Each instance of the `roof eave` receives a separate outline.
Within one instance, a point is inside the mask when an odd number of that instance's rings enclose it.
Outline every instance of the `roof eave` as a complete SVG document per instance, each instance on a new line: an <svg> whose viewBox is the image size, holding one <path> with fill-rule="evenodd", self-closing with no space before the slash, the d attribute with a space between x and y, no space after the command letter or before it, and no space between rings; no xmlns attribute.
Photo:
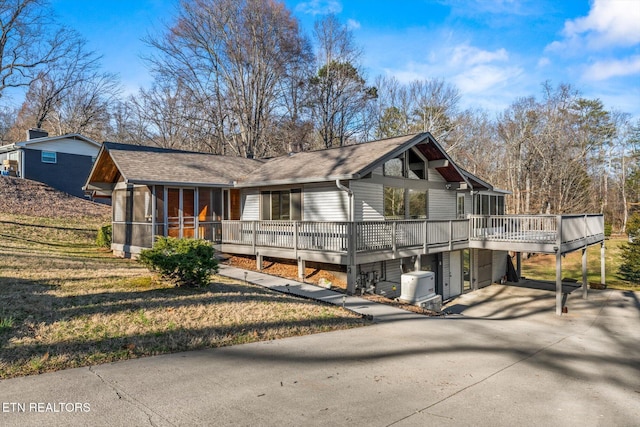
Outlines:
<svg viewBox="0 0 640 427"><path fill-rule="evenodd" d="M0 146L0 152L7 152L16 150L18 148L15 143L11 143L13 144L3 145L5 146Z"/></svg>
<svg viewBox="0 0 640 427"><path fill-rule="evenodd" d="M287 185L304 184L323 182L333 182L337 180L349 180L360 179L362 175L357 173L356 174L340 175L321 177L306 177L302 179L296 178L284 179L268 181L252 182L245 183L241 182L237 182L234 186L236 188L247 188L269 186Z"/></svg>
<svg viewBox="0 0 640 427"><path fill-rule="evenodd" d="M164 181L146 180L131 178L132 179L125 178L124 181L126 184L141 185L161 185L165 186L186 187L198 187L221 188L233 188L234 186L233 182L221 183L199 182L191 182L169 181Z"/></svg>

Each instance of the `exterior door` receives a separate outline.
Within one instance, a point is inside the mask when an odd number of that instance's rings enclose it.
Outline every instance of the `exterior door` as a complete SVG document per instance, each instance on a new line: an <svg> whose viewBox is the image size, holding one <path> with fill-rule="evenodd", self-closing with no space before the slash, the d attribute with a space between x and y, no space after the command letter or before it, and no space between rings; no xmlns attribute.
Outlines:
<svg viewBox="0 0 640 427"><path fill-rule="evenodd" d="M167 235L170 237L195 237L195 189L169 188L167 190Z"/></svg>
<svg viewBox="0 0 640 427"><path fill-rule="evenodd" d="M450 280L449 287L450 297L460 295L462 292L462 257L460 251L455 251L450 253Z"/></svg>
<svg viewBox="0 0 640 427"><path fill-rule="evenodd" d="M479 249L477 252L478 268L477 266L478 276L477 274L478 282L478 288L481 288L490 285L492 281L492 251Z"/></svg>

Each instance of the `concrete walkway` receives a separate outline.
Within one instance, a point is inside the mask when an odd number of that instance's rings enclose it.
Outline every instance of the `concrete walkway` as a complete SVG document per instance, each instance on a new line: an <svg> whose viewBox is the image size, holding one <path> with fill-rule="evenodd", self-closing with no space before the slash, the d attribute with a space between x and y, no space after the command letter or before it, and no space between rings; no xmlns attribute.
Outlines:
<svg viewBox="0 0 640 427"><path fill-rule="evenodd" d="M253 271L246 270L227 265L221 264L219 271L220 275L266 287L276 291L324 302L343 307L349 310L368 317L377 322L393 321L421 317L425 316L387 305L374 302L355 296L350 296L318 286Z"/></svg>
<svg viewBox="0 0 640 427"><path fill-rule="evenodd" d="M552 292L496 285L465 295L450 304L459 314L441 317L406 316L360 328L216 349L173 354L0 381L1 426L340 426L530 426L551 425L574 426L637 426L640 414L640 293L605 290L591 291L589 301L569 296L569 314L555 316Z"/></svg>

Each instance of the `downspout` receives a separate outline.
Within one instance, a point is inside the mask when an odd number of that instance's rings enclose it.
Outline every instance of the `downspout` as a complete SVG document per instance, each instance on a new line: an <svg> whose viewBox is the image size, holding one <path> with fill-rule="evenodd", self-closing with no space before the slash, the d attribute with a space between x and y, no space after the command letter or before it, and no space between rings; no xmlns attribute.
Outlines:
<svg viewBox="0 0 640 427"><path fill-rule="evenodd" d="M353 222L354 222L354 214L353 191L351 190L347 187L341 184L339 179L336 179L336 184L337 188L343 191L347 192L349 199L349 210L348 221Z"/></svg>
<svg viewBox="0 0 640 427"><path fill-rule="evenodd" d="M24 149L20 149L19 151L20 165L19 163L20 169L20 178L24 179L25 177L25 154Z"/></svg>
<svg viewBox="0 0 640 427"><path fill-rule="evenodd" d="M354 218L354 210L353 191L349 188L341 184L339 179L335 179L336 187L340 190L346 192L349 198L349 211L348 220L351 224L351 235L349 236L351 243L349 246L351 254L348 269L351 271L348 271L347 292L353 294L355 293L357 273L356 255L357 249L356 241L357 242Z"/></svg>

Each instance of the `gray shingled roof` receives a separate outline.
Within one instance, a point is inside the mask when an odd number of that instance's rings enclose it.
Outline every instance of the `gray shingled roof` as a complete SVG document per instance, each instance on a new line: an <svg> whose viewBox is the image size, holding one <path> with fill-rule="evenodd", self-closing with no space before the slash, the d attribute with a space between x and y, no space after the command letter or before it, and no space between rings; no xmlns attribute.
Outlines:
<svg viewBox="0 0 640 427"><path fill-rule="evenodd" d="M261 165L262 161L244 158L164 149L151 147L105 142L104 145L120 172L128 182L143 184L148 183L183 184L222 185L230 185Z"/></svg>
<svg viewBox="0 0 640 427"><path fill-rule="evenodd" d="M271 185L292 183L315 182L342 179L358 178L358 175L368 172L373 165L381 162L392 153L396 152L400 147L412 145L417 142L427 138L427 134L417 134L398 137L347 146L316 151L294 153L289 155L271 159L243 179L238 180L238 186L252 186L260 184Z"/></svg>
<svg viewBox="0 0 640 427"><path fill-rule="evenodd" d="M432 141L429 133L420 133L336 148L307 152L301 152L266 160L258 160L209 154L105 142L104 147L108 152L116 167L128 182L140 184L161 184L252 187L256 186L331 181L338 179L359 179L400 152L420 143ZM460 169L466 180L474 178L469 172ZM476 184L491 186L475 177ZM434 149L444 152L436 142Z"/></svg>

